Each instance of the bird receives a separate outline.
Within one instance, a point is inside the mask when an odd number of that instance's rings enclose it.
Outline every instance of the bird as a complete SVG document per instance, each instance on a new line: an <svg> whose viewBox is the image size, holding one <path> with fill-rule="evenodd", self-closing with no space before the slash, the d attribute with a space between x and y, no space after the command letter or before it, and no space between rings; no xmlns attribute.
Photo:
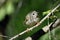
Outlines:
<svg viewBox="0 0 60 40"><path fill-rule="evenodd" d="M39 21L38 12L37 11L33 11L31 12L30 12L26 15L25 20L25 24L29 26L33 26L37 24Z"/></svg>

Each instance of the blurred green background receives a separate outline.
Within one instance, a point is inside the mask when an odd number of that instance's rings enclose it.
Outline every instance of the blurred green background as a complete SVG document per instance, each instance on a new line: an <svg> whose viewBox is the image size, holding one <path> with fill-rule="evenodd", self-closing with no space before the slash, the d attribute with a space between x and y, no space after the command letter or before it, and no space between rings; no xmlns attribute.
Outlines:
<svg viewBox="0 0 60 40"><path fill-rule="evenodd" d="M17 34L27 29L28 27L29 29L29 26L25 26L27 25L23 24L25 19L25 16L30 12L35 10L39 12L39 15L40 19L44 18L43 12L50 10L57 6L58 3L59 5L60 1L60 0L6 0L4 4L0 6L0 21L2 21L4 19L5 15L9 15L10 17L10 19L8 25L6 26L5 33L6 36L12 37ZM39 30L43 28L44 26L48 24L48 20L46 19L40 26L36 28L31 31L26 33L21 36L20 36L14 40L25 40L23 39L27 37L30 36L35 33ZM38 39L36 40L49 40L48 37L49 36L48 33L44 35ZM60 29L58 28L54 29L54 31L55 31L57 36L57 40L60 40L60 36L59 38L60 33ZM60 12L55 12L57 13L53 14L57 16L57 18L60 18ZM51 19L50 23L51 22L55 19ZM6 38L6 40L8 40L10 38ZM57 9L60 11L60 8ZM2 40L1 38L0 40ZM52 40L54 40L53 38ZM0 25L0 27L1 27L1 26ZM58 31L57 32L57 30L58 30ZM53 32L53 31L52 30L52 32Z"/></svg>

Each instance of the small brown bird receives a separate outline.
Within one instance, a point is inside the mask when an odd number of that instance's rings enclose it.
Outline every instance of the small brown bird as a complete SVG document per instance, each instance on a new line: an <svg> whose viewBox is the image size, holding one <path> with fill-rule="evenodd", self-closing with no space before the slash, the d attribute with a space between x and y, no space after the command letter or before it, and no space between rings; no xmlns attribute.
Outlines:
<svg viewBox="0 0 60 40"><path fill-rule="evenodd" d="M34 11L31 12L26 15L25 24L31 26L36 25L39 21L38 12Z"/></svg>

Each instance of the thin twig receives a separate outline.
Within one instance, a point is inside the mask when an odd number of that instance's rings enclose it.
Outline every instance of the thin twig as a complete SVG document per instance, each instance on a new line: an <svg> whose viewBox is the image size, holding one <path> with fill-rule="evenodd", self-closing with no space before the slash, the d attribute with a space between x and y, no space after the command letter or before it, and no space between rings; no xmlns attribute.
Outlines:
<svg viewBox="0 0 60 40"><path fill-rule="evenodd" d="M16 38L21 35L22 35L28 31L29 31L35 28L41 24L44 20L48 18L51 14L52 13L60 6L60 4L58 4L49 14L42 19L39 23L32 27L16 35L10 38L9 40L12 40Z"/></svg>
<svg viewBox="0 0 60 40"><path fill-rule="evenodd" d="M4 35L0 35L0 37L8 38L12 38Z"/></svg>
<svg viewBox="0 0 60 40"><path fill-rule="evenodd" d="M45 26L41 29L46 33L50 30L48 29L52 29L52 30L56 28L58 28L56 27L60 25L60 19L56 19L48 25ZM33 37L31 36L28 37L23 40L31 40L35 38L31 38ZM35 36L37 35L34 34L32 35ZM38 36L41 37L41 36L42 35ZM40 34L36 34L38 35ZM39 29L39 31L40 31L40 30ZM44 35L44 34L43 33L43 35ZM38 39L38 38L37 37L37 39Z"/></svg>

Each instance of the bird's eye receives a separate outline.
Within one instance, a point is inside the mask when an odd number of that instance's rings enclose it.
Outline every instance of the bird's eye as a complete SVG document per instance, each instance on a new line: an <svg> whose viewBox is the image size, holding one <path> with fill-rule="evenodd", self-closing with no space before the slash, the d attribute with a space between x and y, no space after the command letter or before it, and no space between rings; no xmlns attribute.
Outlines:
<svg viewBox="0 0 60 40"><path fill-rule="evenodd" d="M34 13L33 14L34 16Z"/></svg>

